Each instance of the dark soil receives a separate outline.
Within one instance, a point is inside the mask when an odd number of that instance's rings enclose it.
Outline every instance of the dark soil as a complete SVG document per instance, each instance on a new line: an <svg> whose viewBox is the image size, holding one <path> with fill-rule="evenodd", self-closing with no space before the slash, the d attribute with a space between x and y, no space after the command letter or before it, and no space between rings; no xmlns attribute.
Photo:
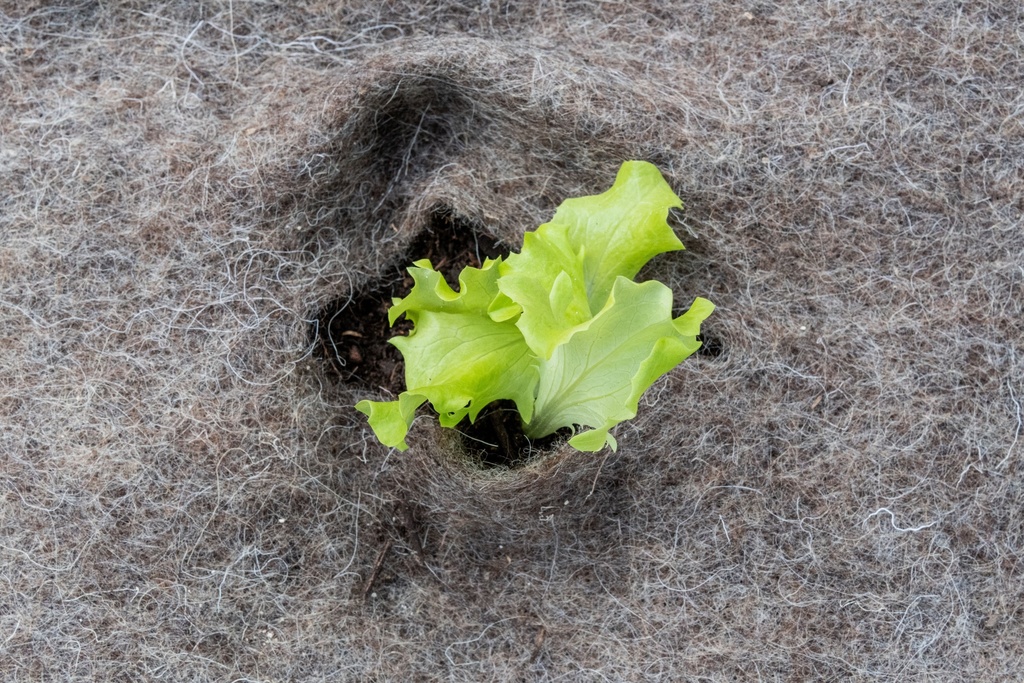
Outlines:
<svg viewBox="0 0 1024 683"><path fill-rule="evenodd" d="M697 355L708 358L717 358L721 356L725 350L724 345L721 339L706 332L697 335L697 341L701 342L701 346L696 352Z"/></svg>

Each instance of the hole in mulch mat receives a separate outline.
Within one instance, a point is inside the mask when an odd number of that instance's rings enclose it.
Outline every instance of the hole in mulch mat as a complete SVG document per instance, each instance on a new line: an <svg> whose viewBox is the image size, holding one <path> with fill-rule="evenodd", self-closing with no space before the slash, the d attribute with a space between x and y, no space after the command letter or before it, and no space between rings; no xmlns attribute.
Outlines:
<svg viewBox="0 0 1024 683"><path fill-rule="evenodd" d="M401 353L387 341L394 336L408 334L413 325L402 317L392 326L388 323L388 312L393 298L407 296L414 282L405 269L416 260L428 258L436 270L440 271L451 286L457 289L459 274L465 266L479 267L485 258L508 256L509 250L446 207L439 207L432 213L429 225L407 248L399 264L361 292L354 293L352 297L333 302L320 311L310 331L316 354L321 359L326 375L332 379L396 397L404 390L404 365ZM545 453L567 437L570 430L537 440L530 440L523 432L518 413L512 401L498 401L486 407L472 425L467 420L456 427L466 453L476 460L480 469L516 469Z"/></svg>
<svg viewBox="0 0 1024 683"><path fill-rule="evenodd" d="M352 297L331 302L320 311L310 329L311 338L317 355L324 361L325 371L330 378L376 391L381 390L396 397L404 389L402 357L398 350L387 341L394 336L408 334L412 325L402 317L393 327L388 324L388 313L393 298L407 296L414 282L405 269L416 260L429 259L436 270L440 271L451 286L457 289L459 272L467 265L479 267L484 259L509 254L497 241L455 215L448 207L439 207L433 211L429 225L413 241L406 250L400 262L360 292L353 293Z"/></svg>

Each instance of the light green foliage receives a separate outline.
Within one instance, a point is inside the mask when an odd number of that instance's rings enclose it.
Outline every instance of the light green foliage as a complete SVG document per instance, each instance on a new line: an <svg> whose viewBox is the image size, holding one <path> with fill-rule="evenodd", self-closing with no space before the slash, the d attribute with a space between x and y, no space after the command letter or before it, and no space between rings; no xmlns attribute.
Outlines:
<svg viewBox="0 0 1024 683"><path fill-rule="evenodd" d="M468 267L460 274L459 292L453 291L427 260L418 261L409 269L415 284L407 298L396 299L389 315L391 324L403 313L415 326L409 336L390 340L404 354L407 390L393 402L360 401L355 407L369 416L370 425L382 443L405 450L405 438L418 406L430 402L444 427L453 427L468 415L472 422L486 405L501 398L515 401L527 435L537 439L565 427L591 428L576 434L568 443L581 451L596 451L617 444L609 429L636 415L639 397L659 378L699 348L699 325L715 308L708 300L697 297L685 315L672 319L672 292L660 282L634 283L632 278L653 255L684 248L665 220L670 208L682 205L656 168L645 161L624 162L611 189L599 195L565 200L550 222L525 235L522 251L505 259L487 260L480 269Z"/></svg>

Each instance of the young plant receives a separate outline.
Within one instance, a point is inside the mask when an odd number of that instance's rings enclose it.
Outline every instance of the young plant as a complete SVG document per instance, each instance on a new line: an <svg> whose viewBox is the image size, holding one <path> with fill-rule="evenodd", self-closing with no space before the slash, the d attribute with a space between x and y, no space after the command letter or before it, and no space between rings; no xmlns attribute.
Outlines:
<svg viewBox="0 0 1024 683"><path fill-rule="evenodd" d="M655 255L684 248L666 221L669 208L683 206L654 165L646 162L631 161L622 164L612 188L600 195L564 200L550 222L525 235L522 250L504 259L487 259L480 268L465 267L459 277L459 291L454 291L427 260L416 261L409 271L415 284L407 297L395 299L388 318L392 325L403 313L414 327L410 335L390 340L403 354L407 389L393 402L360 401L355 407L367 415L378 440L405 451L405 438L419 406L429 401L444 427L453 427L468 416L472 422L486 405L503 398L516 404L526 436L539 439L567 426L577 431L568 444L584 452L617 447L610 428L636 416L639 398L660 377L698 349L699 324L715 309L711 302L698 296L684 315L672 318L672 292L658 281L635 283L632 278Z"/></svg>

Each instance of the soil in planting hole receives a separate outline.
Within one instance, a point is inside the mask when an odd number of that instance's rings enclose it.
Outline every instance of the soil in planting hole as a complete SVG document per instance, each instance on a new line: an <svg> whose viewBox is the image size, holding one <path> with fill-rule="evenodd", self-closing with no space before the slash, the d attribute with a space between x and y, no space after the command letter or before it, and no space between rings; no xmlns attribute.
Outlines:
<svg viewBox="0 0 1024 683"><path fill-rule="evenodd" d="M413 325L403 317L389 326L388 313L393 298L407 296L414 282L405 269L416 260L427 258L453 288L458 289L458 275L465 266L479 267L485 259L508 255L509 251L477 228L454 215L450 209L438 208L432 215L429 226L410 245L400 261L363 292L355 292L352 297L333 302L319 312L316 322L311 325L311 340L329 378L362 387L395 399L404 389L404 365L401 353L387 341L393 336L408 334ZM466 421L457 426L467 452L478 457L481 468L520 466L556 442L561 435L531 441L523 433L517 409L512 401L500 401L487 406L473 425Z"/></svg>
<svg viewBox="0 0 1024 683"><path fill-rule="evenodd" d="M548 436L531 440L524 434L519 414L514 402L509 400L500 400L490 404L481 411L474 423L470 424L468 420L456 427L461 433L466 450L479 458L479 466L484 469L499 468L515 469L527 463L559 442L568 438L572 431L567 428Z"/></svg>

